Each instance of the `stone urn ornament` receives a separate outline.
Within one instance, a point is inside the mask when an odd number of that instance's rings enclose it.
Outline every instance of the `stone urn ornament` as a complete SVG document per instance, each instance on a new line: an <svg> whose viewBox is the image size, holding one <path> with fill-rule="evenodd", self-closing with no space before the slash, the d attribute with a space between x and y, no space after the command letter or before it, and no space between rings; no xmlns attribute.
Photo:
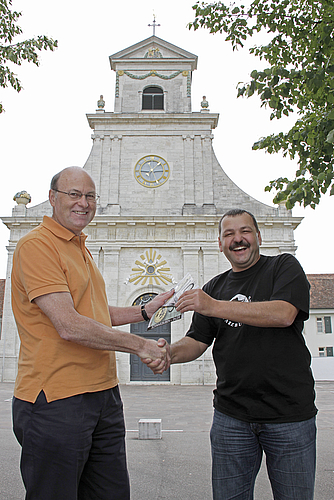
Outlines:
<svg viewBox="0 0 334 500"><path fill-rule="evenodd" d="M20 191L14 195L13 200L16 201L17 204L21 204L26 205L31 202L31 198L30 194L27 193L27 191Z"/></svg>

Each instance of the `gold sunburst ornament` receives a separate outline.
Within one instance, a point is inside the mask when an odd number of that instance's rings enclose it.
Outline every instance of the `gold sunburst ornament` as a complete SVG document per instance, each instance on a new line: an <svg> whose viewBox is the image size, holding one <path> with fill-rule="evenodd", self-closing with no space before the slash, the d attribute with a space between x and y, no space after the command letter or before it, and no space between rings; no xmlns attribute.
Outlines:
<svg viewBox="0 0 334 500"><path fill-rule="evenodd" d="M143 285L147 284L151 285L154 284L158 285L162 283L167 285L173 282L169 267L163 267L167 264L167 260L161 260L162 256L156 250L149 248L140 257L141 260L136 260L135 263L137 267L132 268L133 273L131 273L128 282L136 285L139 284Z"/></svg>

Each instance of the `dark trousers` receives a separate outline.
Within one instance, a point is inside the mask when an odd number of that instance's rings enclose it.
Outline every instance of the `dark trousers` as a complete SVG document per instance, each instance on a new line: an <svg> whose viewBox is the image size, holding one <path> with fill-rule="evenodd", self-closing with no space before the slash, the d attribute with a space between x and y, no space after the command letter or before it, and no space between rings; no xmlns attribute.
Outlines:
<svg viewBox="0 0 334 500"><path fill-rule="evenodd" d="M125 439L125 428L122 403L118 387L103 391L83 394L48 403L42 390L34 404L13 398L13 427L16 438L22 447L21 462L21 472L26 491L26 500L130 500L130 490L126 460Z"/></svg>

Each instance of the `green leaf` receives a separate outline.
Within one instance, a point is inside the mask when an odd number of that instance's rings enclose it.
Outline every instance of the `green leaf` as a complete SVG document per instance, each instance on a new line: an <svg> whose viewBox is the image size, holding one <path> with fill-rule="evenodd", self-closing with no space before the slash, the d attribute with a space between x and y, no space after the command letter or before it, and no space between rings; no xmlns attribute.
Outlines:
<svg viewBox="0 0 334 500"><path fill-rule="evenodd" d="M326 138L326 141L329 143L334 144L334 129L332 129L328 134Z"/></svg>

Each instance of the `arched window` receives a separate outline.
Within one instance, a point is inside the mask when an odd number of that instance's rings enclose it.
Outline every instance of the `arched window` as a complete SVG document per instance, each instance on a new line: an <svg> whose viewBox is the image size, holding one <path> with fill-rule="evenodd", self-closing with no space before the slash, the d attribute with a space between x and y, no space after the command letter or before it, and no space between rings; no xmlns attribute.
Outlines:
<svg viewBox="0 0 334 500"><path fill-rule="evenodd" d="M163 90L158 87L151 86L144 89L142 97L142 110L164 110L164 97Z"/></svg>

